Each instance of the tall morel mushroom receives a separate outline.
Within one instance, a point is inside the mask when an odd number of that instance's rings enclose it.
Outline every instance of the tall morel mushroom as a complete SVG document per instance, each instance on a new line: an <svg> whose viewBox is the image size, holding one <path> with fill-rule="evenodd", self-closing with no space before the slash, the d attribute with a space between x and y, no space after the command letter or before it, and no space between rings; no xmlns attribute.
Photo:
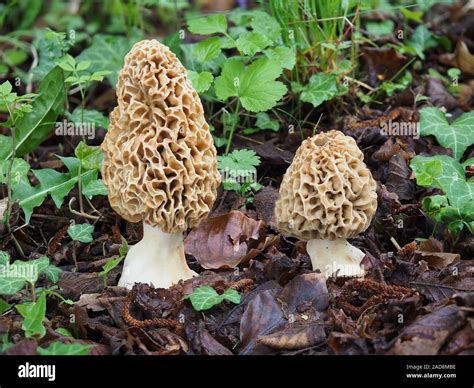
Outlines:
<svg viewBox="0 0 474 388"><path fill-rule="evenodd" d="M143 239L131 248L126 256L119 286L130 288L137 282L152 284L156 287L166 288L182 279L188 279L196 274L186 264L182 232L197 225L207 216L215 200L217 187L220 179L217 169L216 152L199 97L186 78L186 70L174 54L165 46L154 40L145 40L135 44L127 55L118 79L117 90L118 106L111 112L109 129L102 145L104 156L102 172L104 182L108 189L108 197L112 208L125 219L131 222L143 221Z"/></svg>
<svg viewBox="0 0 474 388"><path fill-rule="evenodd" d="M277 225L282 232L307 241L307 251L310 256L314 270L318 269L328 276L336 272L341 276L361 276L365 272L359 267L365 253L349 244L346 239L353 237L367 229L377 208L376 184L363 160L363 154L353 139L338 131L333 130L305 140L298 149L292 163L284 175L275 209Z"/></svg>

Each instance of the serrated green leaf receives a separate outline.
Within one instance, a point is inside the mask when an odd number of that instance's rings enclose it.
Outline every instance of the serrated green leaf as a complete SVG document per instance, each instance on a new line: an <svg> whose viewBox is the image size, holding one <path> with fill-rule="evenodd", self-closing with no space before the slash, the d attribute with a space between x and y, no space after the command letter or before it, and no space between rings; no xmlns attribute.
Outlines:
<svg viewBox="0 0 474 388"><path fill-rule="evenodd" d="M224 101L233 96L238 97L244 108L250 111L255 112L265 111L274 107L287 91L286 86L275 79L281 75L282 69L279 65L271 61L267 58L260 58L247 67L239 59L228 60L225 64L221 74L215 81L215 89L217 97L221 100Z"/></svg>
<svg viewBox="0 0 474 388"><path fill-rule="evenodd" d="M290 70L293 69L296 62L296 56L295 51L291 48L284 46L280 46L278 47L265 50L265 55L272 61L276 63L283 68Z"/></svg>
<svg viewBox="0 0 474 388"><path fill-rule="evenodd" d="M441 145L452 150L455 159L459 161L465 151L470 145L474 144L474 112L469 112L465 113L458 118L450 125L447 121L443 112L437 108L425 108L420 111L420 134L423 136L434 135Z"/></svg>
<svg viewBox="0 0 474 388"><path fill-rule="evenodd" d="M196 61L201 62L207 62L216 58L220 55L221 51L221 39L218 37L211 37L196 44L194 50L194 54L196 57Z"/></svg>
<svg viewBox="0 0 474 388"><path fill-rule="evenodd" d="M85 243L89 243L93 241L93 237L92 234L94 229L93 225L87 224L76 224L69 226L69 227L67 231L68 235L75 241L79 241Z"/></svg>
<svg viewBox="0 0 474 388"><path fill-rule="evenodd" d="M292 83L292 87L295 91L299 91L301 93L300 98L301 101L311 103L315 108L321 104L325 101L329 100L336 96L338 92L337 85L337 81L335 76L322 73L318 73L310 77L308 84L302 87L298 84Z"/></svg>
<svg viewBox="0 0 474 388"><path fill-rule="evenodd" d="M240 53L245 55L252 56L261 51L267 47L272 43L267 37L257 32L247 32L240 35L236 42L236 46Z"/></svg>
<svg viewBox="0 0 474 388"><path fill-rule="evenodd" d="M281 27L277 20L265 12L256 10L252 14L253 16L250 24L254 32L259 33L273 42L277 42L281 35Z"/></svg>
<svg viewBox="0 0 474 388"><path fill-rule="evenodd" d="M227 29L227 21L225 15L221 14L213 14L208 16L199 18L192 19L188 21L188 30L193 33L205 35L209 34L220 33L226 33Z"/></svg>
<svg viewBox="0 0 474 388"><path fill-rule="evenodd" d="M192 85L196 91L196 92L201 93L207 91L210 87L214 79L213 75L209 72L205 71L199 73L189 70L187 71L188 79L191 81Z"/></svg>

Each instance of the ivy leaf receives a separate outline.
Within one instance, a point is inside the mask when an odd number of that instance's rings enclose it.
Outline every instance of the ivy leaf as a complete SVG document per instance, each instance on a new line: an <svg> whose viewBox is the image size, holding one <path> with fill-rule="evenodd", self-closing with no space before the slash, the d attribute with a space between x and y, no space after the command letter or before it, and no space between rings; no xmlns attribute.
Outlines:
<svg viewBox="0 0 474 388"><path fill-rule="evenodd" d="M244 108L250 111L255 112L265 111L274 107L287 91L286 86L275 79L281 75L282 69L278 64L271 61L267 58L260 58L247 67L238 59L229 60L225 63L221 75L215 79L215 89L217 97L223 102L232 96L238 97Z"/></svg>
<svg viewBox="0 0 474 388"><path fill-rule="evenodd" d="M446 155L437 155L431 157L417 156L412 159L410 166L415 174L418 184L425 187L432 187L440 189L444 192L449 200L450 205L459 208L464 204L470 201L474 200L474 180L466 181L464 167L454 159Z"/></svg>
<svg viewBox="0 0 474 388"><path fill-rule="evenodd" d="M202 93L208 90L210 87L214 79L213 75L209 72L208 71L204 71L200 73L190 70L188 70L187 73L188 77L197 93Z"/></svg>
<svg viewBox="0 0 474 388"><path fill-rule="evenodd" d="M453 155L456 160L460 160L465 151L470 145L474 143L474 112L469 112L465 113L458 118L451 124L448 123L444 114L439 108L425 108L420 111L420 134L424 136L431 135L435 136L439 144L453 151Z"/></svg>
<svg viewBox="0 0 474 388"><path fill-rule="evenodd" d="M89 243L93 241L93 237L92 234L94 229L93 225L87 224L74 224L70 226L69 227L67 231L68 235L75 241L79 241L85 243Z"/></svg>
<svg viewBox="0 0 474 388"><path fill-rule="evenodd" d="M292 70L296 62L296 55L294 50L288 47L284 46L280 46L278 47L269 49L265 51L265 55L272 61L276 63L283 68L290 70Z"/></svg>
<svg viewBox="0 0 474 388"><path fill-rule="evenodd" d="M192 294L188 295L183 299L190 299L192 305L194 309L198 311L207 310L220 303L225 300L229 301L236 304L240 304L241 298L237 291L232 289L227 289L223 294L219 295L215 290L215 289L209 286L201 286L201 287L194 289Z"/></svg>
<svg viewBox="0 0 474 388"><path fill-rule="evenodd" d="M0 294L3 295L13 295L17 293L22 289L24 288L26 282L23 278L17 277L3 277L3 275L0 279Z"/></svg>
<svg viewBox="0 0 474 388"><path fill-rule="evenodd" d="M227 29L227 21L225 15L221 14L213 14L208 16L189 20L188 23L188 30L193 33L198 34L205 35L217 33L226 33Z"/></svg>
<svg viewBox="0 0 474 388"><path fill-rule="evenodd" d="M296 83L292 83L292 86L295 91L301 93L300 98L301 101L311 103L315 107L319 106L323 102L331 99L336 96L338 92L337 85L336 77L332 75L328 75L323 73L317 73L310 77L309 82L306 86L302 86Z"/></svg>
<svg viewBox="0 0 474 388"><path fill-rule="evenodd" d="M247 32L240 35L236 42L236 46L240 53L250 56L254 55L258 52L269 46L272 42L265 36L257 32Z"/></svg>
<svg viewBox="0 0 474 388"><path fill-rule="evenodd" d="M12 305L7 303L5 300L1 299L0 300L0 315L4 314L7 311L12 307Z"/></svg>
<svg viewBox="0 0 474 388"><path fill-rule="evenodd" d="M44 356L56 356L60 355L65 356L73 356L87 355L90 349L94 347L94 345L88 344L75 343L71 343L67 344L60 341L53 341L49 346L45 348L39 347L36 348L37 353Z"/></svg>
<svg viewBox="0 0 474 388"><path fill-rule="evenodd" d="M218 37L211 37L196 44L194 50L194 54L196 58L196 61L201 62L207 62L218 57L221 52L221 39Z"/></svg>
<svg viewBox="0 0 474 388"><path fill-rule="evenodd" d="M23 309L18 307L26 305L17 305L16 308L24 318L22 325L22 328L25 332L25 337L37 337L42 338L46 334L46 330L43 324L45 318L46 310L46 293L41 293L36 302L29 304Z"/></svg>

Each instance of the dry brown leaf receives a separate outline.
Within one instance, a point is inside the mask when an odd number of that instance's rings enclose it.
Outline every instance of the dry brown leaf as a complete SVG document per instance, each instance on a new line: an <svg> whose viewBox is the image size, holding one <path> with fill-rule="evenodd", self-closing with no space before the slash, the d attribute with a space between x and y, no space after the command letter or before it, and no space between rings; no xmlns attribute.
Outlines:
<svg viewBox="0 0 474 388"><path fill-rule="evenodd" d="M458 42L454 53L444 54L440 56L440 62L447 65L459 68L463 73L473 76L474 74L474 55L470 53L468 47L462 40L458 41Z"/></svg>
<svg viewBox="0 0 474 388"><path fill-rule="evenodd" d="M324 324L321 322L314 322L307 324L294 326L278 331L274 333L258 337L257 342L264 345L277 350L296 350L311 347L321 343L325 340Z"/></svg>
<svg viewBox="0 0 474 388"><path fill-rule="evenodd" d="M447 339L451 335L464 325L465 321L464 316L457 305L448 305L435 310L430 314L418 318L415 322L404 329L390 350L388 354L403 355L436 355Z"/></svg>
<svg viewBox="0 0 474 388"><path fill-rule="evenodd" d="M427 262L429 266L438 269L445 269L448 265L459 262L460 258L459 254L443 252L432 252L418 250L414 252L414 258L417 262L422 260Z"/></svg>
<svg viewBox="0 0 474 388"><path fill-rule="evenodd" d="M250 259L249 254L252 250L258 248L263 242L265 238L265 222L251 219L241 212L237 211L231 211L231 212L215 217L204 220L200 225L189 233L185 240L185 249L187 253L196 257L202 267L206 269L233 268L242 263L244 263Z"/></svg>

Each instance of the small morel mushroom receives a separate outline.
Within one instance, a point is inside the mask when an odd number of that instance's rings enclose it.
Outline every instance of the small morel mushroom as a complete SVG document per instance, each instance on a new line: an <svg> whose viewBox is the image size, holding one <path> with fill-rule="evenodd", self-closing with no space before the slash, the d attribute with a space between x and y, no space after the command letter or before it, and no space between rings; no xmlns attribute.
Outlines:
<svg viewBox="0 0 474 388"><path fill-rule="evenodd" d="M362 276L365 272L359 267L365 253L349 244L346 239L353 237L367 229L377 208L376 184L363 160L363 154L353 139L338 131L332 130L305 140L298 149L292 163L284 175L275 209L277 227L284 233L307 241L307 251L310 256L314 270L318 269L327 276L337 272L339 276Z"/></svg>
<svg viewBox="0 0 474 388"><path fill-rule="evenodd" d="M126 57L124 65L119 74L117 89L118 105L110 115L110 125L102 146L104 157L102 172L104 182L108 189L108 197L112 208L125 219L131 222L143 221L143 239L129 250L124 263L124 267L119 286L130 288L137 282L152 284L156 287L166 288L182 279L188 279L196 274L186 264L182 232L197 225L207 216L215 200L217 187L220 179L217 169L216 152L199 97L186 78L186 70L170 50L155 40L145 40L135 44Z"/></svg>

